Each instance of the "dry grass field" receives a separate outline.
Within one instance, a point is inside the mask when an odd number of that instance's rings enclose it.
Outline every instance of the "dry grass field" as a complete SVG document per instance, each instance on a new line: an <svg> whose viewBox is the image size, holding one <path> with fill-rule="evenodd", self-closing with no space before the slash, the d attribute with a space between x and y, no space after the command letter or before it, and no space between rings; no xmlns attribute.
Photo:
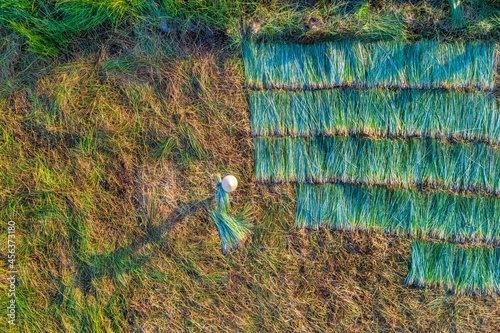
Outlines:
<svg viewBox="0 0 500 333"><path fill-rule="evenodd" d="M257 184L254 172L254 151L241 48L242 40L308 42L339 39L416 41L421 39L496 42L500 39L500 1L465 0L461 11L451 15L450 1L415 0L327 1L164 0L4 0L0 5L0 219L1 226L0 277L1 332L237 332L407 331L500 332L500 296L454 296L437 289L408 287L404 283L410 267L410 239L373 233L328 231L306 232L294 227L296 196L293 186ZM241 185L232 197L232 207L236 211L249 204L252 213L253 233L241 250L223 256L217 230L206 212L215 190L214 174L229 172L237 176ZM16 222L16 326L7 324L7 221Z"/></svg>

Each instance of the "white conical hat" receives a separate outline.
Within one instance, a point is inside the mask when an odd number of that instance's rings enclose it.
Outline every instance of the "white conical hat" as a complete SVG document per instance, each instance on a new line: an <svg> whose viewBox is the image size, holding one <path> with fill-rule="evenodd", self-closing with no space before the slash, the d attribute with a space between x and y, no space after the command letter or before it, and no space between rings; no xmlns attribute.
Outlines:
<svg viewBox="0 0 500 333"><path fill-rule="evenodd" d="M225 192L232 192L237 188L238 184L237 178L232 175L228 174L222 179L221 185Z"/></svg>

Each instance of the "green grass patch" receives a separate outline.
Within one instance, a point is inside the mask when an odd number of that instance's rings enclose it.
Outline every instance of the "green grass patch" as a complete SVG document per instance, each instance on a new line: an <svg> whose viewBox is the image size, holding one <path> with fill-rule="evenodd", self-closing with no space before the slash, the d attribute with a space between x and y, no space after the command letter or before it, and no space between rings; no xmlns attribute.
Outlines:
<svg viewBox="0 0 500 333"><path fill-rule="evenodd" d="M500 144L500 116L495 98L489 94L477 93L446 92L437 90L405 90L395 91L378 89L374 90L333 89L295 92L279 91L253 91L249 93L250 101L252 134L258 136L273 136L358 135L364 135L382 137L423 137L442 138L450 140L487 142L496 145Z"/></svg>
<svg viewBox="0 0 500 333"><path fill-rule="evenodd" d="M243 49L246 82L249 87L263 89L318 89L342 86L370 87L425 88L472 88L488 90L493 89L496 64L496 45L492 44L455 42L451 43L441 43L429 41L421 41L416 43L388 42L367 43L347 41L340 41L310 45L261 43L263 44L244 44Z"/></svg>
<svg viewBox="0 0 500 333"><path fill-rule="evenodd" d="M341 184L298 184L297 189L297 200L296 221L298 226L302 228L318 229L324 227L340 230L357 231L357 230L374 231L396 235L401 235L425 239L432 238L460 242L482 242L498 244L500 240L500 199L492 197L486 197L475 195L464 197L440 191L434 192L425 192L417 190L404 190L375 186L366 187Z"/></svg>
<svg viewBox="0 0 500 333"><path fill-rule="evenodd" d="M489 294L493 292L500 293L500 248L478 247L468 248L449 243L438 244L430 242L415 240L412 246L412 260L411 269L406 280L409 285L413 285L444 288L445 290L462 294L470 293Z"/></svg>
<svg viewBox="0 0 500 333"><path fill-rule="evenodd" d="M132 20L137 18L147 5L147 1L143 0L116 1L110 0L98 0L94 1L82 0L65 1L47 0L4 0L0 6L0 24L8 25L25 38L32 51L45 56L56 55L60 49L68 44L79 34L106 23L116 25L125 20Z"/></svg>
<svg viewBox="0 0 500 333"><path fill-rule="evenodd" d="M353 137L275 138L259 137L254 139L255 147L255 171L258 182L334 182L373 185L394 185L406 188L427 186L460 192L476 192L498 195L500 191L500 150L480 144L459 143L453 144L431 139L383 139L375 140Z"/></svg>

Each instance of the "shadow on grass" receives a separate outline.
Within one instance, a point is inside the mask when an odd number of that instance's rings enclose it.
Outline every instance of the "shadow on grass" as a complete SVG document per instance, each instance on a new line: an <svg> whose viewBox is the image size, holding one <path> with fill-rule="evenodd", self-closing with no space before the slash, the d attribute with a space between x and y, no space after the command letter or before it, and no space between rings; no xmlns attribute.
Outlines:
<svg viewBox="0 0 500 333"><path fill-rule="evenodd" d="M137 269L155 255L155 253L144 255L136 255L143 249L149 245L160 241L164 235L168 233L173 227L184 220L187 216L192 216L201 210L205 208L212 198L210 197L196 202L186 203L177 208L159 225L155 227L148 225L146 235L136 240L129 245L116 250L110 254L102 255L94 255L84 259L79 258L77 263L78 269L76 280L82 291L86 294L95 293L95 287L91 281L107 276L112 277L120 286L125 284L125 275Z"/></svg>

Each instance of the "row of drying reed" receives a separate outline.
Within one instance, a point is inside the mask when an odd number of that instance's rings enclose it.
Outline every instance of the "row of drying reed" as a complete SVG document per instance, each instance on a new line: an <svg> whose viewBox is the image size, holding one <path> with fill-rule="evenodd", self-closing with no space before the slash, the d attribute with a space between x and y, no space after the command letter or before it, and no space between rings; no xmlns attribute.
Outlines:
<svg viewBox="0 0 500 333"><path fill-rule="evenodd" d="M252 130L254 136L305 136L360 135L380 137L429 137L449 140L483 142L495 145L500 144L500 113L496 99L489 94L479 93L445 92L437 90L404 90L396 91L377 89L373 90L334 89L296 92L278 91L253 91L249 92Z"/></svg>
<svg viewBox="0 0 500 333"><path fill-rule="evenodd" d="M297 189L297 198L296 221L300 228L317 229L325 227L337 230L360 231L375 231L392 235L399 235L425 239L438 239L456 242L478 242L492 244L500 244L500 201L495 198L476 195L466 196L459 196L441 191L429 192L414 190L405 190L376 186L359 186L343 184L298 184Z"/></svg>
<svg viewBox="0 0 500 333"><path fill-rule="evenodd" d="M466 247L450 243L436 243L414 240L412 247L412 259L411 268L407 278L407 284L429 287L439 287L451 292L461 294L467 294L471 293L480 294L490 294L494 292L500 293L500 248L480 247Z"/></svg>
<svg viewBox="0 0 500 333"><path fill-rule="evenodd" d="M420 41L415 43L395 42L379 42L367 43L347 41L338 41L310 45L265 43L259 44L250 43L243 46L243 54L247 86L256 89L323 89L341 86L395 88L439 88L454 89L461 88L470 89L491 90L494 86L496 63L496 45L473 42L469 43L458 42L442 43L431 41Z"/></svg>
<svg viewBox="0 0 500 333"><path fill-rule="evenodd" d="M500 194L500 150L482 144L472 143L450 143L432 139L381 139L377 140L355 137L328 137L296 138L284 137L278 138L258 137L254 139L255 145L255 171L257 180L261 182L337 183L346 183L370 185L394 185L406 189L418 187L438 188L455 192L470 192L494 195Z"/></svg>
<svg viewBox="0 0 500 333"><path fill-rule="evenodd" d="M496 244L500 242L500 200L496 197L500 192L500 117L495 98L488 94L439 91L434 88L491 90L494 86L496 63L496 46L479 43L441 43L425 41L411 44L396 42L365 43L342 41L309 45L267 44L246 44L243 49L247 87L258 89L280 89L289 91L250 91L251 122L255 143L255 170L257 179L262 182L298 182L296 219L299 227L315 229L322 227L355 231L375 231L424 239L438 239L456 242L475 242ZM481 293L500 292L500 248L465 248L454 245L415 241L412 250L412 264L407 283L422 286L440 286L457 293ZM394 88L385 90L359 88ZM434 191L421 191L425 187Z"/></svg>

